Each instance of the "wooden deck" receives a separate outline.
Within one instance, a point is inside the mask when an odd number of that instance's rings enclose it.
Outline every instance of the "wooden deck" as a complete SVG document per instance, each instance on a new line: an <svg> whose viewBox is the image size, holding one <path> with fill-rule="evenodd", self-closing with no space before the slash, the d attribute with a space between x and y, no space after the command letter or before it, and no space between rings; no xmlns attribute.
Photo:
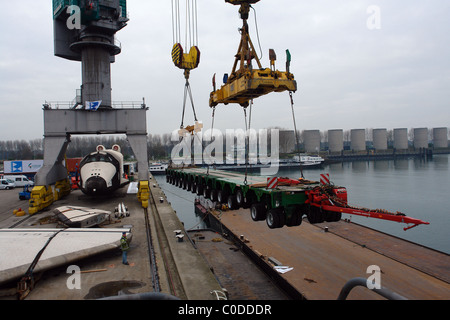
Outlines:
<svg viewBox="0 0 450 320"><path fill-rule="evenodd" d="M269 229L265 221L255 222L250 218L249 210L242 209L223 212L217 218L238 237L242 236L249 241L247 246L263 255L265 260L271 257L294 269L281 276L293 286L307 299L336 299L341 289L348 280L357 277L368 278L367 268L373 264L381 268L381 285L409 299L431 299L446 300L450 299L450 286L447 280L450 268L450 259L448 255L359 226L344 222L328 223L330 232L326 232L319 226L312 225L305 221L298 227L286 227L279 229ZM347 299L384 299L367 288L358 287L351 291ZM341 232L337 230L334 225L340 225ZM428 262L433 259L434 264ZM437 279L436 274L441 275Z"/></svg>

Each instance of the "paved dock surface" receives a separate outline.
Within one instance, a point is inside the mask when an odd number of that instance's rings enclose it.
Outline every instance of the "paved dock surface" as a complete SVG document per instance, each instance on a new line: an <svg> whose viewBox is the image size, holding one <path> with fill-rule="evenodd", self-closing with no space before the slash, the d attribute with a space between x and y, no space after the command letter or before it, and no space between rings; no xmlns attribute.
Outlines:
<svg viewBox="0 0 450 320"><path fill-rule="evenodd" d="M112 224L104 224L101 228L120 228L124 226L131 226L133 235L128 256L129 265L122 264L122 256L120 248L82 259L72 264L81 269L81 289L69 289L67 282L72 273L67 273L69 265L56 268L35 276L40 279L26 299L32 300L66 300L95 299L124 294L154 292L155 288L149 255L145 216L145 212L138 200L136 194L127 194L127 186L109 197L93 198L85 195L79 190L72 191L70 195L54 203L45 210L32 216L15 217L12 210L20 208L28 210L28 203L18 199L18 189L0 191L0 228L54 228L58 225L50 219L53 215L53 209L65 205L85 206L114 212L114 207L123 202L128 208L131 216L112 220ZM183 227L154 180L150 180L155 198L155 209L148 208L151 230L158 270L158 277L161 293L174 295L182 299L206 300L215 298L211 291L222 289L203 258L189 241L179 242L174 233L175 229L185 232ZM0 288L1 299L15 299L7 292L13 292L17 282L12 281L9 285ZM175 273L169 275L165 264L168 260L174 262ZM174 286L170 283L177 276L181 282ZM166 237L166 242L160 242L158 237ZM156 218L160 219L161 225L155 222ZM158 200L162 195L163 201Z"/></svg>
<svg viewBox="0 0 450 320"><path fill-rule="evenodd" d="M281 275L307 299L336 299L341 289L348 280L358 277L368 278L371 274L367 273L368 266L377 265L381 270L381 285L409 299L431 299L446 300L450 299L450 287L449 283L423 271L417 266L417 262L426 258L429 252L415 244L397 239L398 243L383 241L391 252L395 252L394 246L401 242L401 250L414 257L416 252L421 252L415 262L416 266L412 267L407 264L408 257L391 257L386 254L372 250L370 237L364 238L364 245L360 244L356 238L351 241L332 232L325 232L322 228L312 225L305 221L298 227L286 227L279 229L269 229L265 221L255 222L251 219L248 209L221 212L220 221L238 237L242 237L248 241L247 246L261 254L267 260L270 256L283 264L294 269ZM351 291L347 299L383 299L379 295L366 288L358 287ZM450 263L448 255L440 253L437 258L444 273L448 274ZM343 229L347 228L348 233L353 233L353 225L340 222L336 224L346 224ZM430 250L433 255L437 254L434 250Z"/></svg>
<svg viewBox="0 0 450 320"><path fill-rule="evenodd" d="M27 300L64 300L95 299L122 293L137 293L153 291L145 234L144 216L142 212L142 208L135 195L126 195L126 188L118 192L114 197L92 198L85 195L79 190L72 191L71 194L60 200L55 202L47 209L32 216L16 227L25 228L46 228L57 227L54 223L46 223L40 224L40 220L53 216L53 209L65 205L73 205L97 208L114 212L115 207L122 202L127 206L130 212L130 217L113 221L116 222L102 227L119 228L126 225L132 226L133 239L130 244L130 250L128 256L129 265L122 265L122 255L120 249L114 250L80 260L72 265L77 265L83 273L81 275L81 289L69 289L66 284L70 274L66 273L69 265L44 272L33 291L28 295ZM4 224L9 223L13 220L19 220L26 217L13 218L12 211L7 212L1 212L3 227L8 227ZM9 191L13 194L18 193L18 189ZM16 204L21 205L27 203L23 201ZM26 204L23 209L27 210Z"/></svg>

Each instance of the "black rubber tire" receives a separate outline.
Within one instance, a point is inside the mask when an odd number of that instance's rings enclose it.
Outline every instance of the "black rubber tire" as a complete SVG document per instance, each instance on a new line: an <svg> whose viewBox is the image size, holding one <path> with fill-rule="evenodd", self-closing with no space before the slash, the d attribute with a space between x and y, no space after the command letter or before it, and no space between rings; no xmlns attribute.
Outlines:
<svg viewBox="0 0 450 320"><path fill-rule="evenodd" d="M261 221L266 219L266 209L264 204L260 203L253 203L250 208L251 217L253 221Z"/></svg>
<svg viewBox="0 0 450 320"><path fill-rule="evenodd" d="M236 201L236 196L234 195L229 195L227 199L227 203L228 207L230 210L234 210L238 209L238 207Z"/></svg>
<svg viewBox="0 0 450 320"><path fill-rule="evenodd" d="M275 208L277 209L272 209L268 210L266 218L266 222L269 228L273 229L278 228L280 228L284 226L285 222L284 210L283 210L279 208Z"/></svg>
<svg viewBox="0 0 450 320"><path fill-rule="evenodd" d="M223 190L219 190L218 193L217 198L218 196L218 202L221 203L225 203L227 202L228 196L227 192Z"/></svg>

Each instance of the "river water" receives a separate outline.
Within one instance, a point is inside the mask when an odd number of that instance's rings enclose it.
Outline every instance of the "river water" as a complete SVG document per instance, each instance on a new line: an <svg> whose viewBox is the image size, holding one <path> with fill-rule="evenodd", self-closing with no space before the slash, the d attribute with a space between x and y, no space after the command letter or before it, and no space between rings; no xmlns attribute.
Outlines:
<svg viewBox="0 0 450 320"><path fill-rule="evenodd" d="M450 195L450 155L434 155L432 159L411 159L346 162L326 165L320 169L303 169L304 177L311 180L319 180L320 173L329 173L331 181L336 185L347 187L349 204L375 209L384 209L394 212L399 211L404 213L408 216L430 222L430 225L420 225L414 228L404 231L405 224L383 220L343 214L343 218L349 218L354 222L446 253L450 255L450 211L449 207ZM187 229L204 227L200 218L195 216L194 205L195 194L178 188L165 182L165 176L155 176L158 182ZM283 169L279 170L277 176L285 176L297 179L300 175L299 169Z"/></svg>

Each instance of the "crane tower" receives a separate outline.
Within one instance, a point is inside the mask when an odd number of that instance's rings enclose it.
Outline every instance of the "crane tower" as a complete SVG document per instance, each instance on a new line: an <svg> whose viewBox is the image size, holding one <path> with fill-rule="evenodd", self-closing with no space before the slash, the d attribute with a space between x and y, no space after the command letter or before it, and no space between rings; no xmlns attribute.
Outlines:
<svg viewBox="0 0 450 320"><path fill-rule="evenodd" d="M57 199L60 195L70 191L70 187L67 177L67 171L63 163L71 135L78 134L125 134L138 162L139 169L139 200L143 189L145 200L145 191L148 187L148 169L147 142L146 106L143 102L139 108L126 108L114 109L111 97L111 63L115 62L115 56L121 52L121 44L115 39L115 34L126 26L128 21L126 0L53 0L54 52L55 56L74 61L82 62L82 75L81 94L77 96L76 102L67 109L54 108L48 103L44 103L44 162L43 166L36 175L36 182L30 202L30 214L36 213ZM143 206L148 205L145 201L141 201ZM55 199L52 194L57 195Z"/></svg>
<svg viewBox="0 0 450 320"><path fill-rule="evenodd" d="M125 27L128 20L126 12L126 0L107 1L103 0L53 0L54 38L54 52L56 56L67 59L82 62L81 104L86 108L87 102L101 101L100 107L111 107L111 78L110 63L115 62L115 56L121 52L121 45L115 38L115 34L120 30Z"/></svg>

